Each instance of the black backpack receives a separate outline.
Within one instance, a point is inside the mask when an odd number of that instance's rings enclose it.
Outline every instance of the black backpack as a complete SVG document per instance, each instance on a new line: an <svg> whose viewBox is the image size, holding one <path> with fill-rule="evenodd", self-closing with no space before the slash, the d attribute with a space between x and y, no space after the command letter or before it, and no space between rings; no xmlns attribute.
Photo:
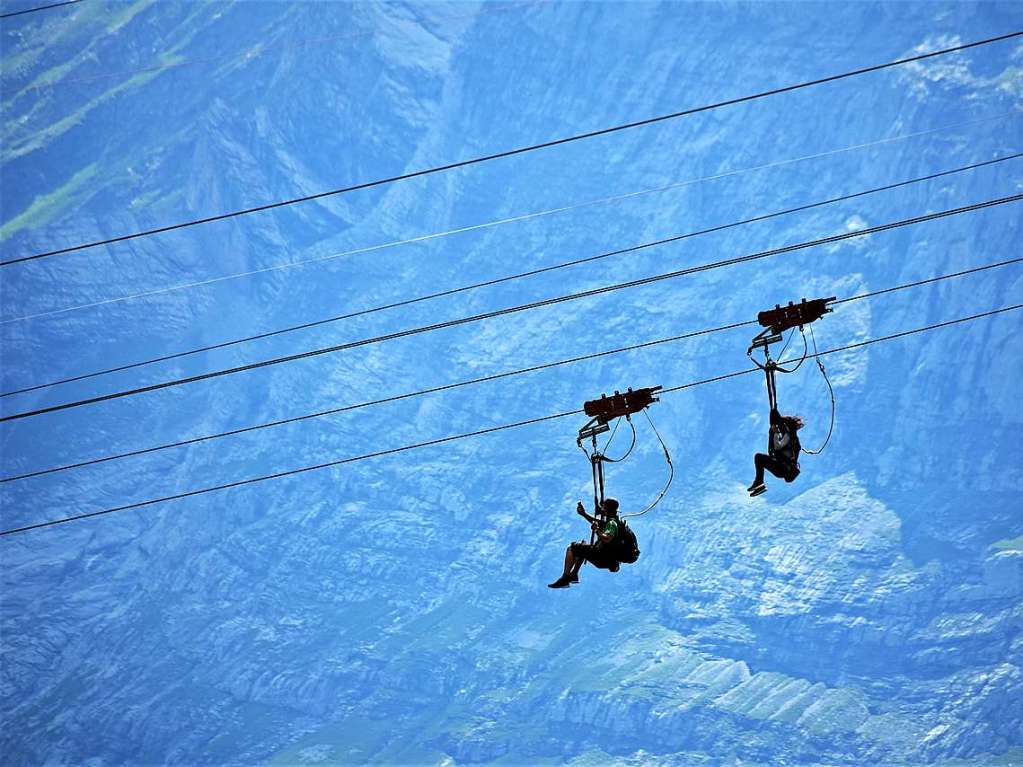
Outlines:
<svg viewBox="0 0 1023 767"><path fill-rule="evenodd" d="M636 562L640 556L640 552L636 536L624 519L619 519L618 524L617 547L617 558L621 563L631 564Z"/></svg>

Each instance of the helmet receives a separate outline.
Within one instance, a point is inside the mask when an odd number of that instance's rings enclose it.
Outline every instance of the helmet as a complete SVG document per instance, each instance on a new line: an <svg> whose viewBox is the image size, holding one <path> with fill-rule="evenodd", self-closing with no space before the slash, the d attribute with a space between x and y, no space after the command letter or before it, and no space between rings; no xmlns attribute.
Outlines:
<svg viewBox="0 0 1023 767"><path fill-rule="evenodd" d="M606 512L610 512L617 513L619 506L619 502L617 499L610 497L604 499L602 506L602 509Z"/></svg>

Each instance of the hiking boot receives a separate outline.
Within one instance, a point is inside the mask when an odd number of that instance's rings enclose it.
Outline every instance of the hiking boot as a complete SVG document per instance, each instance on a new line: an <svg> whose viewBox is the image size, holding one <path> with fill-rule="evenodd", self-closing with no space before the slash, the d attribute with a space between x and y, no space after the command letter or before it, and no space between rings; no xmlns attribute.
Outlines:
<svg viewBox="0 0 1023 767"><path fill-rule="evenodd" d="M558 579L554 583L548 584L548 588L556 589L567 588L570 584L570 578L564 575Z"/></svg>
<svg viewBox="0 0 1023 767"><path fill-rule="evenodd" d="M764 484L760 484L751 489L750 493L750 497L755 497L761 495L767 491L767 486Z"/></svg>

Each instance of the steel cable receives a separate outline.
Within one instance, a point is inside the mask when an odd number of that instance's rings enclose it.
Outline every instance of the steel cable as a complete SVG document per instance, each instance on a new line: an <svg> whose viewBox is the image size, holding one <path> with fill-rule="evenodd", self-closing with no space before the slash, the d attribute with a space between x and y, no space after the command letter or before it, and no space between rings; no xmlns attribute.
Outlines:
<svg viewBox="0 0 1023 767"><path fill-rule="evenodd" d="M794 244L743 256L726 259L670 272L487 312L340 344L191 376L185 377L0 417L0 423L12 421L208 380L224 376L286 363L485 320L649 284L814 247L833 243L1018 201L1023 198L1023 194L1017 194L866 228Z"/></svg>
<svg viewBox="0 0 1023 767"><path fill-rule="evenodd" d="M0 537L12 536L21 533L129 510L137 509L171 501L334 467L370 459L489 434L577 415L584 411L577 409L512 423L434 439L346 458L226 483L54 520L46 521L0 531ZM820 352L818 356L844 352L936 329L967 322L1023 308L1023 304L1017 304L856 343ZM753 367L661 390L661 395L680 391L752 373L760 369Z"/></svg>
<svg viewBox="0 0 1023 767"><path fill-rule="evenodd" d="M0 266L7 266L182 229L280 208L447 171L628 130L799 90L975 48L1023 36L1023 30L984 39L852 70L700 106L530 145L342 187L331 190L186 221L1 261Z"/></svg>

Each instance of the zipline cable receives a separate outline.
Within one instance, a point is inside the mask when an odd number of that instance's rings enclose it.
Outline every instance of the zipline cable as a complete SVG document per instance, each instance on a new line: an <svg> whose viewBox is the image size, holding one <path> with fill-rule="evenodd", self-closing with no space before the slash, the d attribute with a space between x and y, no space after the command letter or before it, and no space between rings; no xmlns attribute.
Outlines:
<svg viewBox="0 0 1023 767"><path fill-rule="evenodd" d="M1 398L89 379L255 341L406 306L471 291L566 268L701 236L804 211L947 176L1023 157L1021 152L874 188L790 208L629 247L536 269L492 279L314 321L170 354L21 388L1 393Z"/></svg>
<svg viewBox="0 0 1023 767"><path fill-rule="evenodd" d="M198 489L59 519L46 521L0 531L0 538L21 533L129 510L142 508L162 503L324 469L440 444L443 444L581 414L583 410L573 410L460 434L453 435L323 463ZM1023 308L1023 304L1017 304L955 319L856 343L820 352L820 356L853 350L875 344L1016 310ZM756 372L759 368L753 367L661 390L660 395L671 393Z"/></svg>
<svg viewBox="0 0 1023 767"><path fill-rule="evenodd" d="M429 388L268 422L145 448L2 478L0 483L11 482L185 446L255 431L348 412L372 406L389 403L544 370L652 347L758 324L754 319L649 341L590 354L554 361ZM836 305L887 294L1023 262L1023 257L1006 260L857 295L836 301Z"/></svg>
<svg viewBox="0 0 1023 767"><path fill-rule="evenodd" d="M828 349L823 352L818 352L816 357L825 357L831 354L837 354L896 340L906 336L972 321L1023 308L1023 303L1014 305L975 314L969 316L928 325L885 335L881 335L874 339L859 342L835 349ZM749 367L744 370L738 370L702 380L692 383L685 383L681 386L660 390L659 395L670 394L717 381L760 372L760 367Z"/></svg>
<svg viewBox="0 0 1023 767"><path fill-rule="evenodd" d="M641 127L828 83L1000 42L1023 36L1023 30L984 39L819 78L696 107L526 146L338 188L331 190L163 226L7 260L0 262L0 266L6 266L191 227L297 204L447 171Z"/></svg>
<svg viewBox="0 0 1023 767"><path fill-rule="evenodd" d="M0 19L6 19L37 12L76 4L82 2L82 0L65 0L65 1L42 6L25 9L20 11L10 12L0 14Z"/></svg>
<svg viewBox="0 0 1023 767"><path fill-rule="evenodd" d="M762 259L821 245L833 243L1018 201L1023 198L1023 194L1016 194L902 220L795 244L638 279L464 317L280 357L97 396L0 417L2 423L203 381L247 371L300 360L471 323L649 284L715 269Z"/></svg>
<svg viewBox="0 0 1023 767"><path fill-rule="evenodd" d="M5 483L160 451L312 419L334 415L363 408L427 395L529 373L664 344L704 335L757 324L755 320L737 323L636 344L604 351L541 364L521 369L507 371L420 390L288 418L146 448L0 479L0 483ZM582 447L588 458L589 453Z"/></svg>
<svg viewBox="0 0 1023 767"><path fill-rule="evenodd" d="M812 154L670 183L665 185L585 201L441 231L347 250L191 282L178 284L81 304L0 320L0 325L50 317L71 312L211 285L235 279L256 276L281 270L296 268L400 246L422 243L449 236L532 220L547 216L672 190L697 184L826 157L918 137L978 123L1004 119L1018 116L1018 112L1010 112L960 122ZM921 181L1016 158L1018 154L917 179ZM895 187L882 187L879 191Z"/></svg>

